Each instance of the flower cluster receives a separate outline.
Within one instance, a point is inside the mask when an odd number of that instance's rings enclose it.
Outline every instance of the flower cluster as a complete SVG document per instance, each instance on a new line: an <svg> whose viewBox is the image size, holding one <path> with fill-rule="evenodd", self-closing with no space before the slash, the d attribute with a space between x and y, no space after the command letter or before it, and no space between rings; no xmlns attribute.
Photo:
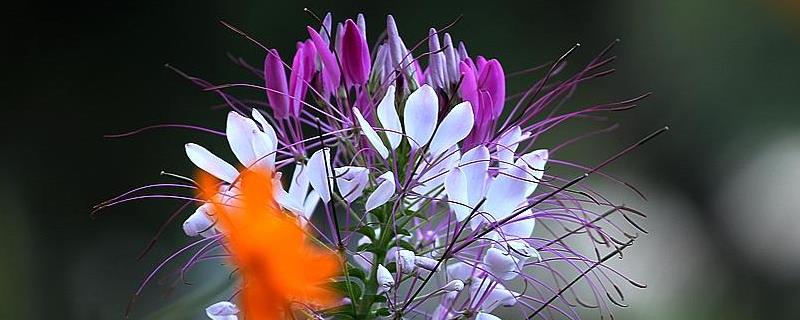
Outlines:
<svg viewBox="0 0 800 320"><path fill-rule="evenodd" d="M246 295L246 304L285 302L274 317L351 318L499 319L501 313L514 318L555 317L579 318L579 306L598 309L601 314L611 314L610 303L622 306L622 294L615 282L622 280L637 284L604 263L630 245L635 237L623 224L639 228L631 217L641 213L615 204L587 186L583 179L596 172L618 182L599 170L632 147L593 167L553 158L557 150L581 139L575 138L554 146L541 146L538 138L564 121L632 107L642 97L565 111L559 109L580 83L612 73L608 48L572 76L560 77L569 53L547 65L508 75L498 60L469 55L465 46L444 32L430 29L427 38L409 48L402 39L392 15L387 17L385 31L370 52L363 15L335 24L329 13L318 28L307 27L308 39L298 42L292 60L284 60L275 49L266 49L262 71L237 59L238 63L259 75L260 82L217 85L186 75L193 82L219 95L230 109L223 134L237 162L227 162L199 144L187 143L184 149L190 161L202 171L222 181L208 196L185 199L200 206L182 223L186 236L199 238L166 260L194 251L180 272L210 257L228 257L245 278L266 264L282 265L287 251L274 248L290 244L266 235L242 242L247 225L223 221L246 213L226 212L225 206L254 206L242 180L262 179L270 191L260 193L262 205L284 213L318 248L340 256L338 268L324 281L342 296L333 303L310 303L272 289L262 295ZM213 304L205 310L211 319L260 318L234 299ZM506 80L544 70L545 76L517 95L506 95ZM240 100L226 91L234 86L262 90L265 100ZM555 173L553 167L580 172L574 180ZM128 192L101 207L141 197ZM194 188L185 184L160 184L134 190L176 186ZM246 292L253 282L242 281L236 289ZM224 207L212 199L230 199ZM240 259L243 254L260 257L256 259ZM312 270L316 265L295 266ZM248 172L267 173L248 177Z"/></svg>

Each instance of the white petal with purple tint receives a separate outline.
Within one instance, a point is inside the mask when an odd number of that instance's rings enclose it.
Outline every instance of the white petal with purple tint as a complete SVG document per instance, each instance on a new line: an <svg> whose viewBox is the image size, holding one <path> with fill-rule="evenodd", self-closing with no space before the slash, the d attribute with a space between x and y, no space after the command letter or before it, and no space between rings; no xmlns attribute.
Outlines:
<svg viewBox="0 0 800 320"><path fill-rule="evenodd" d="M518 126L514 126L499 138L496 143L496 155L499 161L499 166L502 168L510 167L514 160L514 154L518 146L518 144L522 136L521 128Z"/></svg>
<svg viewBox="0 0 800 320"><path fill-rule="evenodd" d="M393 287L395 283L394 278L388 270L380 263L377 268L377 273L376 277L378 288L376 294L381 294L388 291Z"/></svg>
<svg viewBox="0 0 800 320"><path fill-rule="evenodd" d="M477 280L472 282L470 289L472 297L476 297L477 298L473 301L484 300L476 309L487 312L490 312L499 306L513 306L517 301L516 295L518 294L507 289L501 284L486 279L486 281Z"/></svg>
<svg viewBox="0 0 800 320"><path fill-rule="evenodd" d="M487 146L479 145L463 154L459 162L459 167L464 174L466 178L468 200L467 204L474 206L482 199L486 192L487 174L490 160L490 156Z"/></svg>
<svg viewBox="0 0 800 320"><path fill-rule="evenodd" d="M252 132L258 129L253 121L253 120L246 118L234 111L228 113L226 128L226 136L231 149L236 157L243 166L248 167L252 165L256 159L253 149L253 145L252 140L253 136Z"/></svg>
<svg viewBox="0 0 800 320"><path fill-rule="evenodd" d="M438 156L442 152L455 145L462 140L469 134L473 127L474 121L474 117L471 104L468 102L462 102L453 107L449 113L445 117L439 125L431 141L429 149L429 153L434 157Z"/></svg>
<svg viewBox="0 0 800 320"><path fill-rule="evenodd" d="M185 146L185 151L189 159L193 163L199 168L217 178L229 183L233 183L236 179L239 173L233 166L215 155L203 147L193 143L187 143Z"/></svg>
<svg viewBox="0 0 800 320"><path fill-rule="evenodd" d="M306 168L306 173L309 181L313 189L317 192L324 203L328 203L331 198L330 192L333 178L329 168L330 168L330 149L326 148L317 151L312 155L308 161Z"/></svg>
<svg viewBox="0 0 800 320"><path fill-rule="evenodd" d="M261 112L254 108L252 111L252 115L256 122L261 125L263 132L269 137L271 141L273 146L278 146L278 142L276 133L274 129L268 122L261 113Z"/></svg>
<svg viewBox="0 0 800 320"><path fill-rule="evenodd" d="M365 205L365 210L368 212L384 204L394 195L396 186L394 176L392 172L386 172L378 177L379 184L376 188L368 198Z"/></svg>
<svg viewBox="0 0 800 320"><path fill-rule="evenodd" d="M503 280L510 280L514 278L518 275L519 269L518 271L517 259L508 252L501 249L495 248L494 247L488 249L483 259L484 264L491 275Z"/></svg>
<svg viewBox="0 0 800 320"><path fill-rule="evenodd" d="M444 183L449 202L448 204L455 214L456 220L460 222L467 218L473 209L469 207L468 198L468 185L466 176L457 166L448 173Z"/></svg>
<svg viewBox="0 0 800 320"><path fill-rule="evenodd" d="M259 130L253 130L251 133L252 137L251 139L253 152L255 157L255 164L253 165L261 169L271 171L274 169L275 155L275 147L267 134Z"/></svg>
<svg viewBox="0 0 800 320"><path fill-rule="evenodd" d="M336 182L340 194L347 203L351 203L361 196L368 182L369 176L369 170L363 167L349 166L342 167L336 168L334 170L336 178Z"/></svg>
<svg viewBox="0 0 800 320"><path fill-rule="evenodd" d="M413 272L416 268L415 260L416 256L413 251L407 250L399 250L396 256L396 263L399 272L408 274Z"/></svg>
<svg viewBox="0 0 800 320"><path fill-rule="evenodd" d="M199 235L206 237L214 235L216 231L213 229L214 223L209 214L213 204L207 203L201 206L192 214L186 219L182 226L183 230L187 236L193 237Z"/></svg>
<svg viewBox="0 0 800 320"><path fill-rule="evenodd" d="M393 132L385 132L391 148L394 150L398 147L402 139L402 134L403 130L401 124L395 105L395 87L391 84L387 89L386 93L377 108L377 113L378 119L384 129L390 130Z"/></svg>
<svg viewBox="0 0 800 320"><path fill-rule="evenodd" d="M539 149L526 154L520 157L521 161L520 162L526 166L528 174L528 178L530 181L526 190L526 197L533 193L541 180L543 176L546 163L550 157L547 149Z"/></svg>
<svg viewBox="0 0 800 320"><path fill-rule="evenodd" d="M528 174L521 168L515 166L503 170L491 183L488 188L483 209L490 214L494 220L499 220L508 216L523 202L526 197L525 193L528 187L528 183L524 180ZM488 222L496 222L491 220Z"/></svg>
<svg viewBox="0 0 800 320"><path fill-rule="evenodd" d="M236 320L238 319L237 315L240 311L238 307L234 304L228 301L222 301L214 304L206 308L205 310L208 317L213 320Z"/></svg>
<svg viewBox="0 0 800 320"><path fill-rule="evenodd" d="M475 320L502 320L502 319L498 317L491 314L480 312L476 315Z"/></svg>
<svg viewBox="0 0 800 320"><path fill-rule="evenodd" d="M449 277L460 280L465 281L469 280L476 276L480 271L476 268L463 262L456 262L451 264L446 267L446 271Z"/></svg>
<svg viewBox="0 0 800 320"><path fill-rule="evenodd" d="M412 149L418 149L429 142L434 131L438 120L438 97L432 87L428 85L424 85L409 95L404 108L404 121L405 133L409 136Z"/></svg>
<svg viewBox="0 0 800 320"><path fill-rule="evenodd" d="M368 122L364 118L359 109L354 107L353 109L354 115L358 123L359 127L361 127L362 131L367 138L370 143L382 158L386 159L388 156L388 151L386 147L383 143L378 135Z"/></svg>

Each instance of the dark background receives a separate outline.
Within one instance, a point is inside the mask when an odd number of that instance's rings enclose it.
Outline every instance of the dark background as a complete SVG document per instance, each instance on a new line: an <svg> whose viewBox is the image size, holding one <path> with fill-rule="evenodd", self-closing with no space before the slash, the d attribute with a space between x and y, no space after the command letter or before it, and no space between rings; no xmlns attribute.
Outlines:
<svg viewBox="0 0 800 320"><path fill-rule="evenodd" d="M580 144L563 155L591 164L667 123L671 131L609 169L642 189L651 199L638 205L651 216L647 226L653 233L626 258L623 269L651 287L628 296L634 307L616 312L624 319L797 319L800 315L800 90L800 7L795 0L679 1L541 1L511 2L429 1L375 2L165 1L52 3L32 2L6 8L3 49L10 55L3 63L2 154L0 162L0 319L122 319L128 298L149 270L161 259L188 241L173 222L153 251L140 262L136 257L177 204L169 201L145 201L107 209L94 219L89 216L92 205L136 186L161 181L160 170L191 175L191 167L183 153L183 144L193 140L225 151L224 140L178 129L147 131L131 138L111 139L102 136L160 123L188 123L223 129L225 111L213 108L219 101L163 66L165 62L215 83L254 79L228 61L227 53L245 57L260 67L261 51L217 22L224 18L287 57L295 42L306 37L304 25L315 24L301 8L308 6L321 14L330 9L338 20L365 12L370 40L383 30L386 13L395 15L407 44L423 38L429 26L444 26L461 14L465 17L452 31L454 38L466 41L470 53L499 58L507 72L541 64L558 56L578 41L583 45L571 60L585 62L616 38L623 39L616 50L618 72L614 77L584 86L572 106L654 92L639 109L611 116L622 127L594 142ZM150 286L131 317L141 319L183 296L183 290L163 298L164 286ZM200 318L209 298L183 300L186 318ZM194 285L206 282L201 272L192 279ZM162 312L151 317L178 317ZM550 141L572 137L566 132Z"/></svg>

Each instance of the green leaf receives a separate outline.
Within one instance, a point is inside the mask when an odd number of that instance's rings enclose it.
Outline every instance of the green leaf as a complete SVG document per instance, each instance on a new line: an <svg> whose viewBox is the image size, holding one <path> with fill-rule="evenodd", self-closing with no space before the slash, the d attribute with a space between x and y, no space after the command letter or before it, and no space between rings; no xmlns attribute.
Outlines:
<svg viewBox="0 0 800 320"><path fill-rule="evenodd" d="M347 268L347 272L349 276L357 278L363 281L365 281L366 277L367 277L364 271L360 268L354 266L350 264L348 264Z"/></svg>
<svg viewBox="0 0 800 320"><path fill-rule="evenodd" d="M404 249L412 251L416 251L415 250L414 246L410 243L404 240L397 240L397 246L398 246Z"/></svg>
<svg viewBox="0 0 800 320"><path fill-rule="evenodd" d="M355 278L351 277L349 281L344 279L332 282L332 287L336 290L352 299L355 302L361 298L362 294L362 289L360 285L357 281L354 281ZM352 296L349 294L352 290Z"/></svg>
<svg viewBox="0 0 800 320"><path fill-rule="evenodd" d="M390 312L388 308L384 307L382 308L378 308L380 309L376 310L376 315L385 317L390 315Z"/></svg>
<svg viewBox="0 0 800 320"><path fill-rule="evenodd" d="M371 243L366 243L358 246L356 250L358 252L365 252L363 251L369 252L373 252L373 254L376 250L376 247Z"/></svg>
<svg viewBox="0 0 800 320"><path fill-rule="evenodd" d="M364 225L354 231L367 237L372 241L374 242L376 238L375 230L371 227Z"/></svg>

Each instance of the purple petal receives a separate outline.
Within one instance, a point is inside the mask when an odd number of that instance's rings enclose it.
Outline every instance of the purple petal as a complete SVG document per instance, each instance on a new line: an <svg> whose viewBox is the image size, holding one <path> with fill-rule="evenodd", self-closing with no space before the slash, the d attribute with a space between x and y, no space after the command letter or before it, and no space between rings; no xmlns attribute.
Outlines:
<svg viewBox="0 0 800 320"><path fill-rule="evenodd" d="M445 85L445 54L441 50L441 46L439 42L439 38L436 30L432 28L429 31L428 43L430 56L429 57L428 79L433 86L437 88L443 88Z"/></svg>
<svg viewBox="0 0 800 320"><path fill-rule="evenodd" d="M503 69L499 62L495 59L490 60L482 63L481 61L483 58L479 57L478 61L480 72L478 83L481 90L488 92L491 98L492 102L491 108L492 112L492 118L495 119L501 114L504 104L505 96L505 77Z"/></svg>
<svg viewBox="0 0 800 320"><path fill-rule="evenodd" d="M350 81L352 85L362 85L367 82L369 75L371 63L368 49L366 41L358 27L352 20L345 21L345 29L342 41L342 63L346 78Z"/></svg>
<svg viewBox="0 0 800 320"><path fill-rule="evenodd" d="M335 94L339 86L340 78L340 71L335 56L330 50L327 43L322 40L318 32L310 27L307 27L308 32L318 54L322 62L322 74L324 91L326 95Z"/></svg>
<svg viewBox="0 0 800 320"><path fill-rule="evenodd" d="M270 49L265 59L264 68L265 85L268 89L267 94L268 101L276 118L283 118L288 115L289 107L288 91L285 73L283 63L277 51L273 49Z"/></svg>

